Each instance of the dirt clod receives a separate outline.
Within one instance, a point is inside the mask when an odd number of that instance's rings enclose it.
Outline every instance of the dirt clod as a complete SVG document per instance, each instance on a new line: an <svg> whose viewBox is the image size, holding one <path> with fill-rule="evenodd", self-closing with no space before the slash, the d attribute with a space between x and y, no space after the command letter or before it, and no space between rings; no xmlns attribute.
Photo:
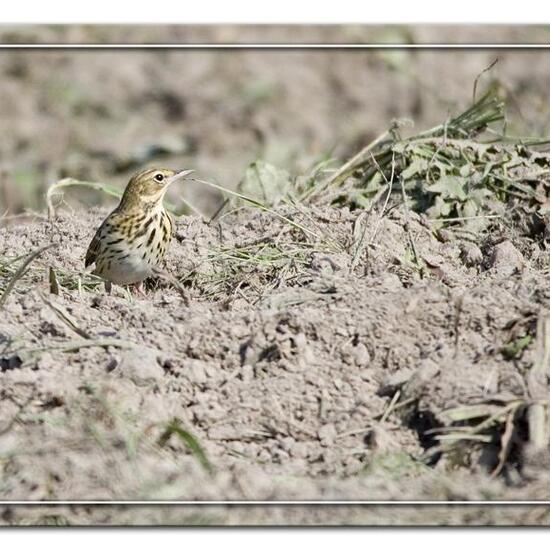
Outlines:
<svg viewBox="0 0 550 550"><path fill-rule="evenodd" d="M505 241L494 246L490 260L490 266L502 276L508 276L521 270L524 266L524 260L522 255L510 241Z"/></svg>

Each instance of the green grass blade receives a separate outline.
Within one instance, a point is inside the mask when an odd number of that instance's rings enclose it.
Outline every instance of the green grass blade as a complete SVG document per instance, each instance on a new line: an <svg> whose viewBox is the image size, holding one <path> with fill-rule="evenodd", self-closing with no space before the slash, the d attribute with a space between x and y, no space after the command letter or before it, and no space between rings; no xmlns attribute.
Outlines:
<svg viewBox="0 0 550 550"><path fill-rule="evenodd" d="M161 447L166 444L172 434L177 435L184 443L208 474L213 472L213 468L204 451L194 436L189 432L181 427L179 419L173 419L168 425L166 429L159 439L158 443Z"/></svg>

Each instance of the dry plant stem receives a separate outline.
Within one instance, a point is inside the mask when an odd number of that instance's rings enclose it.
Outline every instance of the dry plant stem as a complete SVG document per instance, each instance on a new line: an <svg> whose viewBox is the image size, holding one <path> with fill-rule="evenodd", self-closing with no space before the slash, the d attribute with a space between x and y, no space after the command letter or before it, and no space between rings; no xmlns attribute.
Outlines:
<svg viewBox="0 0 550 550"><path fill-rule="evenodd" d="M22 264L15 273L10 280L0 298L0 309L3 307L10 293L13 289L17 281L24 275L27 268L33 261L45 251L57 245L51 244L36 250L27 256L26 260Z"/></svg>
<svg viewBox="0 0 550 550"><path fill-rule="evenodd" d="M172 275L164 270L159 268L155 268L152 273L157 277L165 281L174 286L174 287L180 294L182 298L185 305L189 306L190 301L187 293L184 286Z"/></svg>
<svg viewBox="0 0 550 550"><path fill-rule="evenodd" d="M201 219L205 220L208 219L203 213L190 202L182 196L180 194L180 199L182 203L186 205L194 214L198 215Z"/></svg>
<svg viewBox="0 0 550 550"><path fill-rule="evenodd" d="M122 197L122 190L116 187L104 183L96 182L83 181L72 178L64 178L49 187L46 194L46 201L48 213L48 219L54 219L56 214L53 202L53 197L60 192L62 193L62 189L70 187L85 187L99 191L111 196L118 198ZM171 213L176 213L176 209L174 205L165 201L166 207ZM188 201L184 201L192 210L196 210Z"/></svg>
<svg viewBox="0 0 550 550"><path fill-rule="evenodd" d="M392 151L391 172L390 179L388 180L378 164L375 158L371 153L372 160L386 182L388 187L388 189L382 209L378 218L377 223L375 227L369 244L372 244L374 241L383 217L385 213L389 200L389 198L392 192L395 172L395 155Z"/></svg>
<svg viewBox="0 0 550 550"><path fill-rule="evenodd" d="M425 454L423 458L427 461L437 454L443 452L447 452L453 449L456 444L464 440L471 440L477 436L480 436L482 432L500 421L503 417L507 418L509 414L513 414L526 403L522 400L515 400L502 407L496 412L486 419L475 426L460 430L456 430L456 432L445 435L436 436L440 443L435 447L430 448Z"/></svg>
<svg viewBox="0 0 550 550"><path fill-rule="evenodd" d="M48 212L48 219L53 219L55 216L55 208L52 200L54 195L62 189L73 186L77 186L86 187L102 191L109 195L119 198L122 194L122 192L116 188L108 185L96 182L92 182L80 181L73 178L66 178L57 182L49 187L46 194L46 201Z"/></svg>
<svg viewBox="0 0 550 550"><path fill-rule="evenodd" d="M381 423L385 422L388 417L393 410L395 409L397 402L398 402L401 395L401 391L398 390L393 396L391 400L380 419L380 423Z"/></svg>
<svg viewBox="0 0 550 550"><path fill-rule="evenodd" d="M343 165L343 166L324 183L319 186L316 190L316 193L322 191L327 187L331 185L335 185L337 186L345 180L355 169L355 165L368 153L382 141L391 134L391 130L388 130L377 137Z"/></svg>
<svg viewBox="0 0 550 550"><path fill-rule="evenodd" d="M460 329L460 318L462 310L463 304L463 296L459 296L455 301L454 331L454 358L458 357L459 351Z"/></svg>
<svg viewBox="0 0 550 550"><path fill-rule="evenodd" d="M283 220L293 226L301 230L305 233L309 234L317 238L319 238L317 234L306 227L294 221L270 208L267 207L257 200L237 192L211 182L194 178L187 178L187 179L210 186L220 191L234 196L262 210L270 213Z"/></svg>
<svg viewBox="0 0 550 550"><path fill-rule="evenodd" d="M108 347L110 346L129 349L136 347L136 344L132 342L114 338L103 338L95 340L92 339L76 341L72 341L61 344L56 344L49 346L43 346L34 348L24 349L18 352L18 354L25 358L29 358L37 354L49 351L72 352L87 347Z"/></svg>
<svg viewBox="0 0 550 550"><path fill-rule="evenodd" d="M352 254L351 271L353 271L357 265L365 249L366 245L365 239L368 228L368 221L370 210L360 213L354 223L353 230L353 239L351 249Z"/></svg>
<svg viewBox="0 0 550 550"><path fill-rule="evenodd" d="M59 285L55 271L53 267L49 265L48 270L48 279L50 291L50 294L59 295L60 291Z"/></svg>
<svg viewBox="0 0 550 550"><path fill-rule="evenodd" d="M472 103L475 104L477 87L479 81L483 75L484 74L488 72L498 63L499 59L495 58L494 60L477 75L474 81L473 89L472 94Z"/></svg>
<svg viewBox="0 0 550 550"><path fill-rule="evenodd" d="M57 318L63 322L67 327L78 335L86 339L91 339L90 334L85 331L77 326L75 322L66 310L62 307L54 303L48 299L41 293L39 294L44 303L53 311Z"/></svg>
<svg viewBox="0 0 550 550"><path fill-rule="evenodd" d="M470 220L483 219L493 219L502 218L505 216L498 214L493 215L488 215L468 216L460 217L446 218L426 219L425 221L428 223L453 222L466 221Z"/></svg>
<svg viewBox="0 0 550 550"><path fill-rule="evenodd" d="M405 208L406 218L405 228L408 236L411 247L413 252L416 265L420 268L421 267L420 258L418 254L415 242L411 234L410 229L410 211L408 205L408 201L403 180L401 177L400 179L403 202Z"/></svg>
<svg viewBox="0 0 550 550"><path fill-rule="evenodd" d="M500 474L505 464L511 450L515 428L514 420L518 409L514 409L508 414L505 425L505 428L500 441L501 449L498 456L499 460L498 464L491 474L491 477L495 477Z"/></svg>
<svg viewBox="0 0 550 550"><path fill-rule="evenodd" d="M427 179L427 183L431 183L429 181L431 178L431 168L436 158L439 154L442 149L447 146L447 129L448 119L445 123L443 133L443 137L440 143L437 148L434 152L428 164L426 173Z"/></svg>
<svg viewBox="0 0 550 550"><path fill-rule="evenodd" d="M548 447L548 426L546 416L545 405L539 401L547 399L548 395L548 377L550 374L550 316L547 311L542 311L539 315L537 323L537 353L535 363L528 374L527 383L530 396L535 402L529 406L528 412L529 428L529 440L535 450L541 450Z"/></svg>

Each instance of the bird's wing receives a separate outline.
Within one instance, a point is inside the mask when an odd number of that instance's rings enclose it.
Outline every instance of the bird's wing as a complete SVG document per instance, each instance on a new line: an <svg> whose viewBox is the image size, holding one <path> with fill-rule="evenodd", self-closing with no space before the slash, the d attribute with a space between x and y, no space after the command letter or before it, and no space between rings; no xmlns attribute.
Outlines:
<svg viewBox="0 0 550 550"><path fill-rule="evenodd" d="M102 243L100 236L103 224L96 232L87 250L85 258L85 267L87 267L95 262L100 252Z"/></svg>
<svg viewBox="0 0 550 550"><path fill-rule="evenodd" d="M106 218L96 232L87 250L85 258L85 267L87 267L95 262L98 258L104 245L103 233L119 216L119 215L116 209Z"/></svg>

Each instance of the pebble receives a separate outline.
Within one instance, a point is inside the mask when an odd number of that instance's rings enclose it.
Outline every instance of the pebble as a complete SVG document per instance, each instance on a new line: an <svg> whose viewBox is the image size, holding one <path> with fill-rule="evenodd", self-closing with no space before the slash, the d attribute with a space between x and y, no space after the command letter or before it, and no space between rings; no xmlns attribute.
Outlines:
<svg viewBox="0 0 550 550"><path fill-rule="evenodd" d="M522 255L510 241L504 241L494 247L490 260L490 267L496 271L501 275L505 276L509 276L517 272L521 271L524 265L524 259Z"/></svg>
<svg viewBox="0 0 550 550"><path fill-rule="evenodd" d="M189 378L195 383L200 385L205 384L207 380L207 376L204 364L198 361L193 361L189 368Z"/></svg>
<svg viewBox="0 0 550 550"><path fill-rule="evenodd" d="M460 256L462 261L467 267L471 267L476 266L482 263L483 259L483 255L481 250L476 244L468 242L464 242L461 246L461 254Z"/></svg>
<svg viewBox="0 0 550 550"><path fill-rule="evenodd" d="M143 346L137 346L122 353L118 370L124 378L127 378L139 386L146 386L157 382L162 379L164 375L164 371L158 360L158 352L150 348Z"/></svg>
<svg viewBox="0 0 550 550"><path fill-rule="evenodd" d="M330 446L333 444L337 434L335 426L332 424L326 424L320 428L318 432L318 436L320 440L322 446Z"/></svg>

